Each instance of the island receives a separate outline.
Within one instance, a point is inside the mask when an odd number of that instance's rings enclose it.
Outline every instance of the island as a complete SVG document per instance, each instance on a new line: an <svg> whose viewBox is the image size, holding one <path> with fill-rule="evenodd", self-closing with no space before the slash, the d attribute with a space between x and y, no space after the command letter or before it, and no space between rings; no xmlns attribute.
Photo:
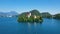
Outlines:
<svg viewBox="0 0 60 34"><path fill-rule="evenodd" d="M18 18L18 22L28 22L32 23L37 22L38 23L39 21L39 23L43 22L43 19L39 11L35 9L28 12L25 12L19 15Z"/></svg>

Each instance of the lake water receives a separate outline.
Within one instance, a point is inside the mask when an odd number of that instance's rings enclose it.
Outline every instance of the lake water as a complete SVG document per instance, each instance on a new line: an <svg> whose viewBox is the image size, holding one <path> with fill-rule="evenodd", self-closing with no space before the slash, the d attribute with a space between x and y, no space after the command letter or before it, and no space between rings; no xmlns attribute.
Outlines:
<svg viewBox="0 0 60 34"><path fill-rule="evenodd" d="M0 18L0 34L60 34L60 20L51 19L47 19L45 17L43 23L19 23L17 22L17 18Z"/></svg>

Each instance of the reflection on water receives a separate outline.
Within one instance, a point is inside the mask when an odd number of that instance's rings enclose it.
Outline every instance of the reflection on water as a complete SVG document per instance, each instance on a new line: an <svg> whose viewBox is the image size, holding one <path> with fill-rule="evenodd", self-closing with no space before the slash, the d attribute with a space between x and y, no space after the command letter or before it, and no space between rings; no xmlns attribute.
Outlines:
<svg viewBox="0 0 60 34"><path fill-rule="evenodd" d="M19 26L20 24L19 29L19 33L21 30L21 34L23 32L26 34L46 34L44 33L48 34L52 34L51 33L55 34L60 33L59 31L60 31L59 27L60 29L60 20L50 19L44 19L43 23L39 23L33 22L35 23L28 23L30 22L26 23L20 23ZM57 33L57 31L58 31L58 32Z"/></svg>
<svg viewBox="0 0 60 34"><path fill-rule="evenodd" d="M41 25L41 23L37 23L36 22L32 23L28 22L27 25L28 23L28 28L31 28L32 26L32 25L36 28L38 25L39 24Z"/></svg>
<svg viewBox="0 0 60 34"><path fill-rule="evenodd" d="M50 19L45 19L44 17L44 21L42 23L38 23L34 22L35 23L28 23L30 22L26 23L21 23L23 22L19 23L15 20L18 18L0 18L0 34L58 34L59 33L60 34L60 20Z"/></svg>
<svg viewBox="0 0 60 34"><path fill-rule="evenodd" d="M35 21L34 24L35 28L37 24Z"/></svg>
<svg viewBox="0 0 60 34"><path fill-rule="evenodd" d="M31 23L28 22L28 27L30 28L31 27Z"/></svg>

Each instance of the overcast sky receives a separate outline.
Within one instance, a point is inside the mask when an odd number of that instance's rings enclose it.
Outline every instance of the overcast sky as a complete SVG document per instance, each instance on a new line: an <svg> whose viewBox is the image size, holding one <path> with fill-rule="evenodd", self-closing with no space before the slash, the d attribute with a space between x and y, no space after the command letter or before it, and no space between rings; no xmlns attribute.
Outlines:
<svg viewBox="0 0 60 34"><path fill-rule="evenodd" d="M6 12L15 11L19 13L31 11L30 10L36 9L40 11L41 12L48 12L52 14L60 13L60 0L0 0L0 12Z"/></svg>

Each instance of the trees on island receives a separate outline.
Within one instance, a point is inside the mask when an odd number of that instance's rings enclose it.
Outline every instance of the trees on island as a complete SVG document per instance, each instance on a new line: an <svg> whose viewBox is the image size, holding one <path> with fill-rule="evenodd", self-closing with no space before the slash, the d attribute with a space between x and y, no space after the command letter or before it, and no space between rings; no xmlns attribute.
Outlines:
<svg viewBox="0 0 60 34"><path fill-rule="evenodd" d="M18 18L18 22L43 22L43 18L49 18L60 19L60 14L51 15L51 14L47 12L41 13L37 10L35 9L36 10L32 10L28 12L21 13ZM52 18L52 16L53 16L53 17Z"/></svg>

